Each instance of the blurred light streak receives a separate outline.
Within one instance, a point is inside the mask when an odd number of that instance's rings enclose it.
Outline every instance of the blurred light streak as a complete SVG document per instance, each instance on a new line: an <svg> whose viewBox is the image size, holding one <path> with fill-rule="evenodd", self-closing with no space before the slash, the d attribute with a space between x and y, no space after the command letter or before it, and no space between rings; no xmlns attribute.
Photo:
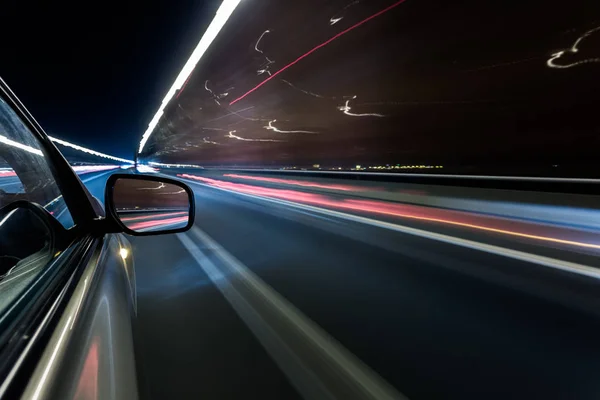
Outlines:
<svg viewBox="0 0 600 400"><path fill-rule="evenodd" d="M58 143L64 146L72 148L89 154L109 159L116 161L124 162L134 164L134 161L117 157L86 148L57 138L49 136L50 140L54 142Z"/></svg>
<svg viewBox="0 0 600 400"><path fill-rule="evenodd" d="M348 116L352 116L361 117L365 116L380 117L384 117L384 115L375 113L352 113L350 112L351 108L349 105L350 100L346 100L345 105L343 106L339 106L338 109ZM356 96L353 96L353 99L356 99Z"/></svg>
<svg viewBox="0 0 600 400"><path fill-rule="evenodd" d="M234 131L230 131L225 137L242 141L261 142L283 142L282 140L268 139L250 139L241 137L232 134L237 131L234 130Z"/></svg>
<svg viewBox="0 0 600 400"><path fill-rule="evenodd" d="M257 71L257 75L261 75L264 73L268 73L270 76L271 74L271 73L269 69L270 64L274 64L274 61L270 60L269 58L265 56L266 62L265 64L264 62L262 69L260 69Z"/></svg>
<svg viewBox="0 0 600 400"><path fill-rule="evenodd" d="M0 170L0 177L16 176L16 173L11 169L4 169Z"/></svg>
<svg viewBox="0 0 600 400"><path fill-rule="evenodd" d="M258 45L264 36L265 34L270 33L270 30L265 30L260 36L257 41L255 45L255 50L265 56L266 61L263 65L262 69L257 70L257 75L261 75L264 73L271 75L271 73L269 69L269 66L275 62L271 60L263 53L263 51L258 48Z"/></svg>
<svg viewBox="0 0 600 400"><path fill-rule="evenodd" d="M468 219L474 220L485 219L474 215L466 215L460 212L451 212L446 210L415 206L404 204L397 204L371 200L334 200L321 195L300 192L291 190L266 188L217 180L188 174L178 174L179 177L200 181L219 188L260 196L279 198L291 201L296 201L321 206L354 211L371 213L422 221L439 223L506 235L511 236L536 240L553 243L600 250L600 244L587 243L528 233L482 225L464 221ZM463 219L463 221L455 220L428 215L428 213L437 215L452 214ZM494 220L495 224L500 224L503 220Z"/></svg>
<svg viewBox="0 0 600 400"><path fill-rule="evenodd" d="M264 36L265 34L270 33L270 30L265 30L260 36L257 41L255 45L255 50L258 52L263 53L263 51L258 48L258 46L260 42Z"/></svg>
<svg viewBox="0 0 600 400"><path fill-rule="evenodd" d="M181 223L187 223L189 220L189 215L184 217L179 217L160 220L155 221L151 221L141 222L126 226L130 229L135 230L144 229L163 226L165 225L169 225Z"/></svg>
<svg viewBox="0 0 600 400"><path fill-rule="evenodd" d="M205 80L204 88L209 92L214 96L214 94L212 90L208 88L208 84L209 80Z"/></svg>
<svg viewBox="0 0 600 400"><path fill-rule="evenodd" d="M173 84L165 96L158 110L152 119L143 135L139 146L138 153L141 153L146 143L164 112L165 108L177 91L181 89L193 71L196 65L237 7L241 0L224 0L217 11L215 16L200 40L197 46L175 80Z"/></svg>
<svg viewBox="0 0 600 400"><path fill-rule="evenodd" d="M565 65L560 65L555 63L554 61L560 58L567 52L575 54L579 51L578 45L586 38L595 32L600 30L600 27L596 27L586 32L577 39L571 48L565 49L555 53L551 55L553 56L546 62L547 66L551 68L564 69L569 68L583 64L588 63L600 63L600 58L592 58L586 59L569 64Z"/></svg>
<svg viewBox="0 0 600 400"><path fill-rule="evenodd" d="M204 167L198 165L186 164L174 164L155 162L148 162L148 164L160 167L173 168L196 168L203 169Z"/></svg>
<svg viewBox="0 0 600 400"><path fill-rule="evenodd" d="M292 185L306 187L310 187L328 189L344 191L358 191L358 192L370 190L375 191L379 189L375 188L367 188L355 186L348 185L330 184L322 184L314 182L293 180L288 179L270 178L253 176L234 174L225 174L222 176L238 179L243 179L259 181Z"/></svg>
<svg viewBox="0 0 600 400"><path fill-rule="evenodd" d="M310 91L306 90L300 88L288 81L284 79L280 80L285 83L289 86L305 94L315 97L325 99L325 98L332 99L336 99L336 97L327 97Z"/></svg>
<svg viewBox="0 0 600 400"><path fill-rule="evenodd" d="M142 216L130 217L123 217L119 219L122 221L131 221L142 220L152 218L156 218L171 217L184 214L186 215L189 213L186 211L183 211L179 212L173 212L157 214L151 214Z"/></svg>
<svg viewBox="0 0 600 400"><path fill-rule="evenodd" d="M216 145L220 145L220 143L209 140L208 136L203 138L203 143Z"/></svg>
<svg viewBox="0 0 600 400"><path fill-rule="evenodd" d="M98 165L94 166L72 166L72 169L76 172L81 175L81 174L93 172L104 171L114 169L121 168L124 166L114 165ZM126 168L132 167L131 166L131 165L127 165Z"/></svg>
<svg viewBox="0 0 600 400"><path fill-rule="evenodd" d="M18 148L25 151L41 156L43 156L43 154L41 150L32 147L15 141L10 139L6 136L0 135L0 142L12 147Z"/></svg>
<svg viewBox="0 0 600 400"><path fill-rule="evenodd" d="M316 134L319 133L314 131L296 130L281 130L277 128L272 125L273 122L276 122L276 119L269 121L267 126L263 127L268 130L272 130L279 133L303 133L312 134Z"/></svg>
<svg viewBox="0 0 600 400"><path fill-rule="evenodd" d="M158 169L147 166L142 164L138 164L136 168L138 172L143 172L141 173L147 172L154 173L158 172Z"/></svg>
<svg viewBox="0 0 600 400"><path fill-rule="evenodd" d="M302 55L295 60L286 65L271 75L253 88L231 102L230 105L233 105L255 91L273 78L321 48L327 45L338 38L369 21L393 9L406 1L407 0L400 0L384 9L357 23L335 35L331 38L315 47Z"/></svg>
<svg viewBox="0 0 600 400"><path fill-rule="evenodd" d="M361 1L359 0L355 0L343 7L336 15L339 15L340 13L344 13L345 11L346 10L352 6L357 4ZM330 26L334 25L335 24L344 18L343 14L342 16L336 18L335 16L331 18L330 19Z"/></svg>
<svg viewBox="0 0 600 400"><path fill-rule="evenodd" d="M157 187L149 188L137 188L137 190L158 190L163 188L166 187L166 183L164 182L159 182L159 185Z"/></svg>

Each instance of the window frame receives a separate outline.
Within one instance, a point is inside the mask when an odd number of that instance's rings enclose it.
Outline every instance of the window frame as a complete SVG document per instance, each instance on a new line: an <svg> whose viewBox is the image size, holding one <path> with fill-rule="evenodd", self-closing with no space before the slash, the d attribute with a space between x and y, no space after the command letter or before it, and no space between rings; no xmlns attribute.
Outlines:
<svg viewBox="0 0 600 400"><path fill-rule="evenodd" d="M42 128L10 89L4 81L0 77L0 96L12 109L38 142L49 168L74 222L74 227L78 231L84 230L99 217L98 213L94 209L92 197L66 160L56 147L50 140Z"/></svg>
<svg viewBox="0 0 600 400"><path fill-rule="evenodd" d="M96 228L101 217L94 206L94 200L72 168L43 130L3 80L0 77L0 96L15 113L37 141L66 206L72 217L74 226L67 230L63 242L63 251L47 264L43 271L13 300L4 313L0 314L0 397L19 397L38 361L54 328L71 296L85 266L103 245L105 235Z"/></svg>

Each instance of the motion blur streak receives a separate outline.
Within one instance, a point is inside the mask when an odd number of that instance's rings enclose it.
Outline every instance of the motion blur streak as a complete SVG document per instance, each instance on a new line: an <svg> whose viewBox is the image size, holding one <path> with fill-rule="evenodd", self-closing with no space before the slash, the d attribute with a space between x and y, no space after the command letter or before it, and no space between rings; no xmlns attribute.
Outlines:
<svg viewBox="0 0 600 400"><path fill-rule="evenodd" d="M406 1L407 0L401 0L372 15L350 27L344 30L322 43L305 53L276 72L271 75L253 88L231 102L230 101L230 106L241 100L256 90L281 73L297 63L319 49L327 45L336 39L351 31L369 21L393 9Z"/></svg>
<svg viewBox="0 0 600 400"><path fill-rule="evenodd" d="M559 59L568 52L569 53L574 54L579 52L579 44L585 39L594 33L600 31L600 27L597 27L586 32L577 39L571 48L565 49L555 53L551 55L553 56L547 61L547 66L551 68L565 69L580 65L587 63L600 63L600 58L590 58L568 64L564 65L558 64L555 61Z"/></svg>
<svg viewBox="0 0 600 400"><path fill-rule="evenodd" d="M8 169L6 170L0 170L0 177L16 176L16 173L12 170L8 170Z"/></svg>
<svg viewBox="0 0 600 400"><path fill-rule="evenodd" d="M128 228L132 230L137 230L156 227L158 226L169 225L173 224L186 223L189 219L187 216L183 217L172 218L154 221L149 221L128 225Z"/></svg>
<svg viewBox="0 0 600 400"><path fill-rule="evenodd" d="M87 165L85 166L72 166L73 170L80 174L88 173L93 172L97 172L110 170L120 168L120 166L116 165Z"/></svg>
<svg viewBox="0 0 600 400"><path fill-rule="evenodd" d="M103 153L90 149L53 137L49 137L52 141L71 148L93 155L113 160L127 163L134 164L134 161L117 157Z"/></svg>
<svg viewBox="0 0 600 400"><path fill-rule="evenodd" d="M165 96L158 110L150 122L141 139L138 152L141 153L148 139L164 113L164 109L170 101L175 95L178 90L182 89L200 59L214 40L240 2L240 0L224 0L218 10L214 18L210 24L186 63L175 80L173 84Z"/></svg>
<svg viewBox="0 0 600 400"><path fill-rule="evenodd" d="M3 143L7 145L21 149L40 156L44 156L43 155L42 151L15 141L10 139L6 136L0 135L0 143Z"/></svg>
<svg viewBox="0 0 600 400"><path fill-rule="evenodd" d="M158 214L153 214L150 216L128 217L120 218L121 221L130 221L141 220L151 218L160 218L170 216L180 215L184 214L188 214L188 212L187 211L183 211L181 212L177 212Z"/></svg>
<svg viewBox="0 0 600 400"><path fill-rule="evenodd" d="M415 220L439 223L484 231L529 239L598 250L600 245L596 244L569 240L511 230L499 227L485 226L470 221L478 221L483 219L490 223L498 225L509 221L487 218L460 212L453 212L445 210L401 204L393 204L380 201L366 200L333 200L324 196L290 190L272 189L223 181L186 174L178 174L179 177L200 181L216 187L259 196L271 197L328 207L354 211L371 213ZM462 221L442 218L448 214L462 218Z"/></svg>
<svg viewBox="0 0 600 400"><path fill-rule="evenodd" d="M331 184L323 184L315 182L305 181L301 181L286 179L271 178L251 176L234 174L225 174L222 176L239 179L244 179L268 182L286 184L291 185L295 185L305 187L310 187L328 189L344 191L366 191L367 189L362 187L356 186L345 185ZM376 189L372 188L369 190L378 190Z"/></svg>

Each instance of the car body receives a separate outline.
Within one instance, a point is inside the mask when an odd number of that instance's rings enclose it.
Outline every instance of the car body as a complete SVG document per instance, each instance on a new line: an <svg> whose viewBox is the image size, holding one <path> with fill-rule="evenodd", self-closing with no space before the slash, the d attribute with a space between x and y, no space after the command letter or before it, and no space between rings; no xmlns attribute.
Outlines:
<svg viewBox="0 0 600 400"><path fill-rule="evenodd" d="M192 192L182 183L157 176L137 175L132 168L129 174L116 174L108 179L105 202L106 213L98 200L92 196L65 159L7 85L0 78L0 269L0 399L134 399L138 397L137 381L132 332L132 319L136 314L136 288L134 264L130 244L122 232L144 235L185 231L193 224L194 214ZM135 222L127 226L123 212L127 207L118 208L134 190L158 183L163 187L178 187L177 207L164 203L169 211L163 213L162 204L155 201L139 216L127 217ZM115 187L132 188L115 201Z"/></svg>

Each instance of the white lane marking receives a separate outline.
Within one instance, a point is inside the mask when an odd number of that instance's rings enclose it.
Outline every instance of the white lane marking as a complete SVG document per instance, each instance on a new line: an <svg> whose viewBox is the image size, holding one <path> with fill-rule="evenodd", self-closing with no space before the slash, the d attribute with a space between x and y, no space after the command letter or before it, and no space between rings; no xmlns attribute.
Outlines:
<svg viewBox="0 0 600 400"><path fill-rule="evenodd" d="M178 238L267 350L291 382L305 398L341 398L334 393L347 393L345 399L407 399L389 384L285 299L263 281L198 227L194 226L191 231L201 243L203 248L208 250L218 258L219 266L215 265L197 244L186 234L177 234ZM278 319L276 326L267 325L263 317L268 314L274 316ZM235 288L235 282L241 282L249 294L243 295ZM281 331L288 329L296 339L286 340ZM319 365L310 367L309 356L319 361ZM308 349L300 351L303 344L308 344Z"/></svg>
<svg viewBox="0 0 600 400"><path fill-rule="evenodd" d="M90 177L86 177L86 179L82 179L80 174L79 176L83 183L86 183L104 176L109 175L107 174L117 173L117 171L115 170L110 170L100 174Z"/></svg>
<svg viewBox="0 0 600 400"><path fill-rule="evenodd" d="M239 195L298 209L310 211L348 220L429 239L472 249L522 261L533 263L555 269L599 279L600 279L600 269L586 265L571 262L502 247L459 238L451 236L383 221L302 204L293 202L237 192L232 190L217 187L185 179L187 181L198 185Z"/></svg>

